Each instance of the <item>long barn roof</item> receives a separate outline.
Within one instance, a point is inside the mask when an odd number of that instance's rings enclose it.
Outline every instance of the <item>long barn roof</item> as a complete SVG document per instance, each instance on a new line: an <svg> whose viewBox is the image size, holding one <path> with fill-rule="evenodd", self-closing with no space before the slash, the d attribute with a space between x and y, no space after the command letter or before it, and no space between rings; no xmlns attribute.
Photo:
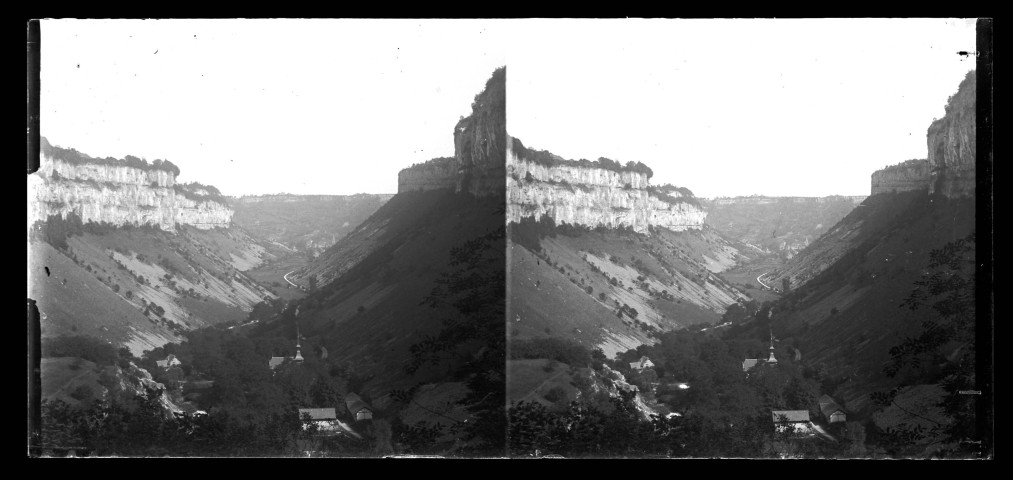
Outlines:
<svg viewBox="0 0 1013 480"><path fill-rule="evenodd" d="M809 411L807 410L792 410L790 411L772 411L772 416L774 423L782 423L787 422L791 423L802 422L810 422Z"/></svg>

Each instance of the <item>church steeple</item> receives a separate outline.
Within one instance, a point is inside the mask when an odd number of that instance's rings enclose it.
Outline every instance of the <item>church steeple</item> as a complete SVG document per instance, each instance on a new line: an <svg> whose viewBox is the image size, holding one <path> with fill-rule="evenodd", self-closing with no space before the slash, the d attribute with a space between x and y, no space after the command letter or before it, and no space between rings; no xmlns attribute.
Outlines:
<svg viewBox="0 0 1013 480"><path fill-rule="evenodd" d="M300 343L300 338L298 322L296 322L296 338L297 342L296 349L296 353L294 357L293 356L293 361L301 362L305 359L301 356Z"/></svg>
<svg viewBox="0 0 1013 480"><path fill-rule="evenodd" d="M772 364L776 364L778 362L777 361L774 354L774 347L773 343L774 339L771 328L770 335L770 354L769 358L767 362Z"/></svg>

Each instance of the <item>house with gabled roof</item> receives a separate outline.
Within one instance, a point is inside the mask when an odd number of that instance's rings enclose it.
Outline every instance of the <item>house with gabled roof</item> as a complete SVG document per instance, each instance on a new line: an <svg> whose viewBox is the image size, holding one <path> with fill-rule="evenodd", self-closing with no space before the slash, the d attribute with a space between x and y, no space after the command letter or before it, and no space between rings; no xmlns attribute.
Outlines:
<svg viewBox="0 0 1013 480"><path fill-rule="evenodd" d="M828 395L825 394L819 398L819 403L820 411L829 423L837 423L846 421L846 413L843 408L839 405Z"/></svg>
<svg viewBox="0 0 1013 480"><path fill-rule="evenodd" d="M272 371L273 370L282 364L283 364L287 357L271 357L269 361L269 367Z"/></svg>
<svg viewBox="0 0 1013 480"><path fill-rule="evenodd" d="M300 408L298 411L301 420L311 423L320 422L328 422L337 419L336 410L335 408ZM307 425L304 424L304 430Z"/></svg>
<svg viewBox="0 0 1013 480"><path fill-rule="evenodd" d="M347 425L337 418L337 408L298 408L300 419L303 423L302 430L307 430L314 425L316 426L316 432L321 435L328 436L340 434L362 439L362 437Z"/></svg>
<svg viewBox="0 0 1013 480"><path fill-rule="evenodd" d="M174 354L170 354L163 360L157 360L156 362L157 366L166 369L174 366L178 366L183 365Z"/></svg>
<svg viewBox="0 0 1013 480"><path fill-rule="evenodd" d="M358 421L363 420L371 420L373 412L372 408L355 393L347 393L344 398L347 410L354 420Z"/></svg>
<svg viewBox="0 0 1013 480"><path fill-rule="evenodd" d="M772 411L772 418L776 432L781 433L787 432L798 434L808 434L813 433L809 412L808 410L784 410L778 411Z"/></svg>
<svg viewBox="0 0 1013 480"><path fill-rule="evenodd" d="M638 361L634 362L630 362L630 367L635 370L640 371L648 368L652 368L656 365L646 356L642 356Z"/></svg>

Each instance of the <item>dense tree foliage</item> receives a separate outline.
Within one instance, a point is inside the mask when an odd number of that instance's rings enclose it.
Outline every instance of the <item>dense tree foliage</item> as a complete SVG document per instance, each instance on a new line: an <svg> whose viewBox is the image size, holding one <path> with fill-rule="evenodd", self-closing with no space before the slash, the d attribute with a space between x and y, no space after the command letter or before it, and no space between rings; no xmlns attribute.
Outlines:
<svg viewBox="0 0 1013 480"><path fill-rule="evenodd" d="M215 187L210 185L206 185L198 182L189 182L184 184L176 184L172 186L178 195L179 194L187 198L198 202L211 201L226 204L227 200L223 194Z"/></svg>
<svg viewBox="0 0 1013 480"><path fill-rule="evenodd" d="M424 366L446 365L450 372L448 380L465 382L469 393L458 402L471 414L472 419L465 423L455 421L451 426L421 424L413 425L395 425L395 433L403 443L417 451L434 445L433 440L446 433L458 435L465 444L453 453L498 456L505 452L506 417L503 408L505 401L505 374L504 369L506 342L503 318L505 307L505 274L503 253L505 245L505 229L501 227L484 235L468 241L451 250L450 272L442 274L430 294L423 303L447 313L439 334L427 336L411 347L412 357L404 369L411 375ZM420 384L410 389L395 391L393 396L403 402L409 402Z"/></svg>
<svg viewBox="0 0 1013 480"><path fill-rule="evenodd" d="M685 187L679 187L669 184L665 184L658 186L648 186L647 189L650 194L670 204L686 203L694 206L701 207L700 203L691 190ZM674 193L678 195L671 195Z"/></svg>
<svg viewBox="0 0 1013 480"><path fill-rule="evenodd" d="M81 218L76 212L71 211L65 218L60 215L49 215L45 221L38 221L34 223L30 231L30 239L33 241L45 242L60 250L65 250L68 248L67 239L72 236L81 234L83 230L83 226Z"/></svg>
<svg viewBox="0 0 1013 480"><path fill-rule="evenodd" d="M660 334L660 343L651 346L645 345L618 355L615 361L606 360L600 352L592 356L598 382L610 383L601 364L621 373L629 383L637 386L642 401L678 415L644 417L631 393L617 388L610 398L601 398L601 388L584 387L579 400L562 409L534 403L518 403L510 406L510 446L512 455L558 454L566 456L687 456L700 457L723 456L761 457L789 454L799 456L848 456L854 443L846 439L835 443L820 437L782 438L775 434L771 410L809 410L811 419L819 419L818 400L821 392L818 381L797 365L787 359L775 366L760 365L747 374L742 371L742 359L764 351L763 343L755 340L724 340L718 336L684 330ZM640 370L632 369L628 364L644 356L649 357L656 367ZM517 357L511 344L511 357Z"/></svg>
<svg viewBox="0 0 1013 480"><path fill-rule="evenodd" d="M159 382L174 390L185 384L173 397L206 411L207 415L171 414L165 409L163 392L148 389L143 395L122 397L115 395L94 399L82 392L90 401L74 407L58 402L46 402L43 406L43 442L50 445L82 446L99 455L224 455L295 455L308 449L319 450L322 442L330 444L332 454L369 452L371 436L362 441L344 437L326 440L306 434L298 417L298 408L335 408L344 422L354 421L343 407L344 396L348 391L348 374L342 366L328 363L309 354L303 362L286 362L273 371L268 367L267 358L292 354L292 342L277 338L252 339L225 329L209 328L186 333L187 342L169 344L149 351L140 359L130 357L129 352L87 337L60 337L46 340L43 351L52 356L77 356L105 364L115 361L125 369L124 356L144 367ZM183 363L182 368L161 369L155 362L173 354ZM100 383L114 389L119 380L111 379ZM313 346L304 341L304 349Z"/></svg>
<svg viewBox="0 0 1013 480"><path fill-rule="evenodd" d="M74 165L90 164L116 166L122 166L141 169L146 171L153 170L161 170L166 171L178 176L180 172L179 168L168 160L164 160L156 159L151 165L145 160L133 156L127 155L124 159L120 160L111 157L101 158L93 158L74 149L67 149L52 145L44 139L41 143L42 154L49 157Z"/></svg>
<svg viewBox="0 0 1013 480"><path fill-rule="evenodd" d="M976 381L975 244L973 233L966 238L957 240L930 252L930 262L927 269L901 307L923 312L920 331L917 335L908 337L890 349L891 359L884 368L886 375L903 380L902 385L887 392L878 392L872 397L882 405L893 405L896 395L904 385L939 383L946 393L939 406L952 421L947 424L936 424L933 428L921 429L902 424L879 435L890 450L903 452L906 445L910 445L921 439L941 436L950 445L936 454L943 456L970 456L979 453L983 447L977 443L985 434L977 430L975 396L961 395L960 391L973 391L980 388Z"/></svg>
<svg viewBox="0 0 1013 480"><path fill-rule="evenodd" d="M239 414L228 409L214 410L204 415L193 415L185 413L166 414L159 401L160 391L149 390L127 403L99 400L84 408L74 408L61 401L44 401L42 405L42 445L84 447L93 455L140 456L216 456L295 455L301 451L297 439L309 437L308 433L301 430L301 423L296 410L262 415Z"/></svg>
<svg viewBox="0 0 1013 480"><path fill-rule="evenodd" d="M548 166L574 166L584 168L598 168L613 171L618 173L631 172L644 174L649 178L653 177L653 172L645 163L629 161L624 165L617 161L602 157L595 161L585 159L575 160L568 160L544 150L535 150L525 147L519 139L514 138L512 145L515 155L520 159Z"/></svg>

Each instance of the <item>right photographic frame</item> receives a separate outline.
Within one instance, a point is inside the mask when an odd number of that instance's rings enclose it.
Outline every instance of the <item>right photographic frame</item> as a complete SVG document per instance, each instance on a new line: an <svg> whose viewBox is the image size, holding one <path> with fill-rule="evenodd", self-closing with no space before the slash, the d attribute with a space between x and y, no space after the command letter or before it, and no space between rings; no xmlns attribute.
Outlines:
<svg viewBox="0 0 1013 480"><path fill-rule="evenodd" d="M507 447L512 458L992 458L992 110L991 19L803 19L615 20L527 20L509 55L506 174L507 268Z"/></svg>

